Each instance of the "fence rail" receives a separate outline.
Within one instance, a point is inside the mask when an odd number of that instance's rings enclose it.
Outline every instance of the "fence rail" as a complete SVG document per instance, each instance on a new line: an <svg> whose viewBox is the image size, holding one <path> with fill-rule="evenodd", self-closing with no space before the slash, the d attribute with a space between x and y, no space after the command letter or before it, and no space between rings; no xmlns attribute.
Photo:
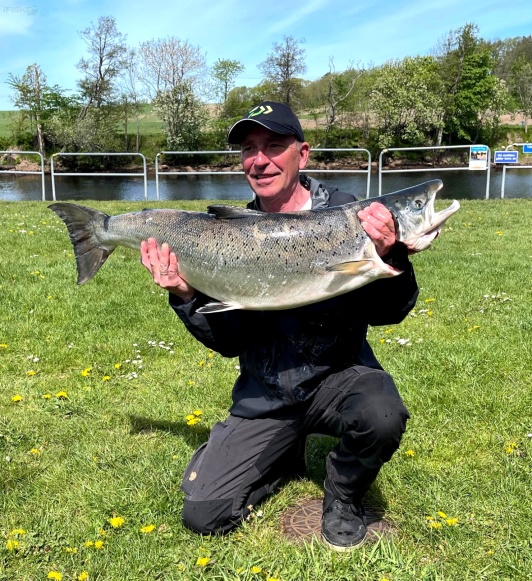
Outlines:
<svg viewBox="0 0 532 581"><path fill-rule="evenodd" d="M53 201L56 201L55 176L59 175L60 176L79 176L122 177L138 177L142 176L144 180L144 196L145 200L148 200L147 182L147 165L145 156L140 153L90 153L79 152L75 153L57 153L53 155L50 162L52 189L52 195ZM88 173L70 172L65 172L55 173L54 168L54 159L60 157L64 157L66 156L101 156L99 157L107 156L138 157L142 158L143 168L143 173L105 172L92 172Z"/></svg>
<svg viewBox="0 0 532 581"><path fill-rule="evenodd" d="M42 201L45 201L45 188L44 159L43 155L39 152L35 151L24 151L8 150L6 151L0 151L0 154L21 155L37 155L40 159L40 164L41 168L40 171L24 170L0 170L0 174L24 174L41 175L41 193Z"/></svg>

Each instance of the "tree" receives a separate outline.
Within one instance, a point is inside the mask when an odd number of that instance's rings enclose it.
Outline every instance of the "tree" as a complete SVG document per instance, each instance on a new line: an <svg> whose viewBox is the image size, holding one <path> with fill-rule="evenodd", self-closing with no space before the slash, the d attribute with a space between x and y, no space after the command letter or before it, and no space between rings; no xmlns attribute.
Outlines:
<svg viewBox="0 0 532 581"><path fill-rule="evenodd" d="M524 54L512 64L510 79L510 86L511 92L516 102L517 111L523 114L524 118L524 129L526 135L528 127L528 118L532 118L532 60L527 59Z"/></svg>
<svg viewBox="0 0 532 581"><path fill-rule="evenodd" d="M441 88L436 61L431 57L408 57L400 61L390 61L380 69L370 96L370 101L379 135L379 148L385 148L406 143L416 146L422 146L427 144L430 134L438 130L441 124L443 113L441 96Z"/></svg>
<svg viewBox="0 0 532 581"><path fill-rule="evenodd" d="M437 57L440 76L443 82L443 124L438 141L440 145L444 129L447 133L450 141L453 136L465 141L476 142L483 128L483 120L489 119L491 127L499 121L488 112L501 109L501 99L504 99L505 89L504 84L493 74L495 59L489 48L478 39L478 27L473 24L467 24L463 27L451 32L442 44L440 53Z"/></svg>
<svg viewBox="0 0 532 581"><path fill-rule="evenodd" d="M307 69L305 62L305 50L299 46L306 41L303 39L297 40L291 36L284 36L283 43L273 43L273 50L263 62L257 66L267 80L275 84L278 92L278 98L287 105L292 105L297 100L302 87L302 81L296 77L305 73Z"/></svg>
<svg viewBox="0 0 532 581"><path fill-rule="evenodd" d="M124 128L125 150L128 151L128 128L130 113L135 117L136 136L135 151L139 153L140 143L140 115L142 104L139 94L137 69L138 67L138 57L136 51L131 49L128 53L122 73L119 80L120 98L124 122Z"/></svg>
<svg viewBox="0 0 532 581"><path fill-rule="evenodd" d="M82 112L81 116L85 115L88 108L93 107L100 108L104 105L112 104L116 99L116 88L115 83L125 66L127 54L126 37L117 30L115 19L109 16L99 18L97 24L91 23L91 26L81 31L80 35L87 45L89 57L80 59L77 68L86 76L78 82L82 97L85 101L85 106Z"/></svg>
<svg viewBox="0 0 532 581"><path fill-rule="evenodd" d="M244 68L243 64L236 60L218 59L214 64L212 70L212 75L215 80L215 91L218 103L220 104L222 121L227 123L230 117L227 105L228 97L230 92L234 87L235 78L243 72Z"/></svg>
<svg viewBox="0 0 532 581"><path fill-rule="evenodd" d="M165 39L152 40L141 44L139 53L140 59L139 76L147 93L152 100L155 112L162 120L169 149L194 148L198 141L201 129L206 121L206 111L199 97L203 92L207 69L205 58L200 49L173 37Z"/></svg>
<svg viewBox="0 0 532 581"><path fill-rule="evenodd" d="M64 96L63 91L58 86L50 87L47 83L47 79L39 65L33 64L28 66L25 73L20 77L9 73L7 82L15 92L12 98L14 105L26 114L30 125L30 131L32 135L35 126L38 150L44 157L45 149L45 141L47 129L47 123L53 113L62 108L71 108L73 100Z"/></svg>

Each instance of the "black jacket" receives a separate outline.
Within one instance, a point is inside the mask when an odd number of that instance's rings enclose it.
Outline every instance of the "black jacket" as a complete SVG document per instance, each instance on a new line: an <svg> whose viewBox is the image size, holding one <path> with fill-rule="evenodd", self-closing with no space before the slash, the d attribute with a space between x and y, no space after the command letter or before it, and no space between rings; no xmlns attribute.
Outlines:
<svg viewBox="0 0 532 581"><path fill-rule="evenodd" d="M418 295L418 288L406 247L398 242L383 260L404 272L395 278L378 280L348 293L320 302L292 309L276 311L256 311L236 310L204 315L196 313L197 309L212 300L198 291L192 300L185 303L175 295L170 294L170 304L192 335L206 346L228 357L238 356L240 360L240 374L233 388L231 414L247 418L262 417L305 401L328 374L339 371L353 365L363 365L375 368L381 368L366 339L368 325L388 325L401 322L414 306ZM357 200L354 196L320 184L312 178L301 176L302 183L311 190L312 208L345 204ZM251 202L247 207L256 208L256 202Z"/></svg>

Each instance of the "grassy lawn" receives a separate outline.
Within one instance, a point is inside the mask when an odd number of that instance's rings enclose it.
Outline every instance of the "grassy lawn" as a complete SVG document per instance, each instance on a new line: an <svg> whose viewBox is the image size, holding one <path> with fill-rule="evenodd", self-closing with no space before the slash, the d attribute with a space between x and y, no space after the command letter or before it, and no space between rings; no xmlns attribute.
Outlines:
<svg viewBox="0 0 532 581"><path fill-rule="evenodd" d="M179 487L183 471L194 449L207 438L211 426L226 415L237 364L209 351L190 337L168 307L167 299L139 264L137 253L119 247L92 281L77 287L73 253L64 225L42 202L0 202L0 289L3 307L0 328L0 581L25 581L47 579L117 581L176 580L304 581L523 580L531 578L532 540L530 501L532 438L532 294L532 202L528 200L465 201L431 249L412 257L422 292L414 312L401 325L370 329L370 340L383 366L393 374L412 416L400 449L382 471L371 491L396 533L349 555L331 552L319 540L298 544L281 536L282 512L305 498L321 496L325 457L330 441L312 438L309 443L309 473L306 479L287 483L260 507L264 510L227 538L200 537L181 527L182 495ZM147 203L86 202L112 214L142 209ZM182 209L205 209L207 202L181 202ZM191 427L186 420L195 410L200 421Z"/></svg>

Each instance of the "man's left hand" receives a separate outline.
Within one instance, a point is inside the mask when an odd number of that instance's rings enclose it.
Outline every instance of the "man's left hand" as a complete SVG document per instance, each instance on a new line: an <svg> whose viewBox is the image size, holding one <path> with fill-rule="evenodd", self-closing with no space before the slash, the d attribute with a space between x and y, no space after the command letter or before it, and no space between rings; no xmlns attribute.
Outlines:
<svg viewBox="0 0 532 581"><path fill-rule="evenodd" d="M374 201L372 204L358 212L358 216L364 229L375 245L377 252L380 257L384 256L390 251L396 240L395 224L391 213L385 206Z"/></svg>

